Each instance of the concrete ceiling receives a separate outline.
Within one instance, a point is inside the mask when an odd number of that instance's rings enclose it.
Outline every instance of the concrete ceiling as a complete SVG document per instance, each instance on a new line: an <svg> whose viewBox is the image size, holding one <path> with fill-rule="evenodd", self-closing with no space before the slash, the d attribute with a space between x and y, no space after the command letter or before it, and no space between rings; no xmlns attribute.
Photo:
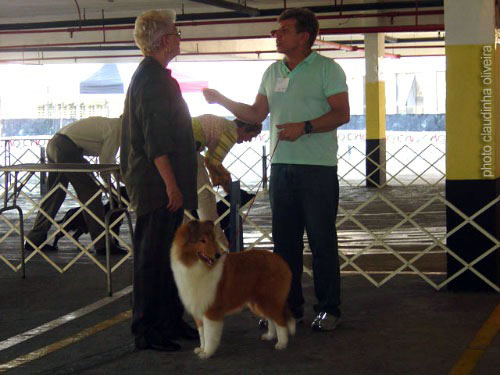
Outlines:
<svg viewBox="0 0 500 375"><path fill-rule="evenodd" d="M182 34L181 53L177 61L240 60L276 59L281 57L275 53L275 42L268 32L276 27L276 18L285 7L307 6L316 13L320 21L320 35L315 46L324 55L336 58L364 57L364 33L385 32L387 57L422 55L444 55L444 25L443 0L332 0L324 1L262 0L199 0L195 1L157 0L0 0L0 63L25 63L29 64L74 62L126 62L139 61L141 56L133 41L132 33L135 17L146 9L174 8L177 13L177 22Z"/></svg>

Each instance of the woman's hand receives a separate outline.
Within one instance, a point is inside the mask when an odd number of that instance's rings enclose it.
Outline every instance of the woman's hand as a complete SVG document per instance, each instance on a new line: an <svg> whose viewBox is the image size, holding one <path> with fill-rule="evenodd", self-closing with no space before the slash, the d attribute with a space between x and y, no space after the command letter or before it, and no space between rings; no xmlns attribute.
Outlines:
<svg viewBox="0 0 500 375"><path fill-rule="evenodd" d="M183 196L177 185L172 186L171 184L169 187L168 185L166 191L169 199L168 206L167 204L167 209L172 212L174 212L180 209L183 205Z"/></svg>

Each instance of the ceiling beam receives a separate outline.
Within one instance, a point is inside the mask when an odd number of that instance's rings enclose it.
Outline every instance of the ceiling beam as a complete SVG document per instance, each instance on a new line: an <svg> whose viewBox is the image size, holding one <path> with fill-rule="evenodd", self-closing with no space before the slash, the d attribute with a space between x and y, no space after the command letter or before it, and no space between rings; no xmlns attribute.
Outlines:
<svg viewBox="0 0 500 375"><path fill-rule="evenodd" d="M101 19L70 20L41 22L13 23L6 23L2 24L2 19L0 16L0 31L53 28L66 28L73 27L77 28L93 26L128 25L134 25L136 17L107 18ZM415 8L415 1L405 2L399 1L388 3L368 3L344 4L342 9L338 6L310 6L309 9L315 13L321 18L322 14L335 13L342 10L346 19L350 16L345 14L349 12L366 12L392 9ZM206 13L178 14L176 18L176 22L180 22L179 26L186 22L216 20L231 20L241 18L245 14L238 12L220 12ZM443 0L418 0L419 13L422 14L422 9L430 7L436 7L443 8ZM260 17L276 17L280 15L283 10L281 7L277 9L266 9L258 10ZM189 0L192 1L205 2L213 5L217 0ZM225 1L233 6L243 6ZM242 7L249 9L255 9L255 8ZM217 3L223 2L218 0ZM441 8L439 11L444 12Z"/></svg>
<svg viewBox="0 0 500 375"><path fill-rule="evenodd" d="M245 6L238 3L234 3L229 1L221 0L191 0L192 2L201 3L221 8L233 10L247 15L255 17L260 15L259 9Z"/></svg>

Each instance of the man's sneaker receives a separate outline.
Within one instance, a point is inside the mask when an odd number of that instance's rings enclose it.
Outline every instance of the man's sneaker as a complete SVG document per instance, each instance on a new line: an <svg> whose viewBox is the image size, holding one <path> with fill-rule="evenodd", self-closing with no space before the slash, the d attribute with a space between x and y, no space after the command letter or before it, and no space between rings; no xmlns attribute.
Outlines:
<svg viewBox="0 0 500 375"><path fill-rule="evenodd" d="M268 321L265 319L260 319L258 323L259 328L262 329L267 329L268 327Z"/></svg>
<svg viewBox="0 0 500 375"><path fill-rule="evenodd" d="M340 318L332 314L331 314L324 312L320 312L316 317L313 322L311 326L311 328L315 331L321 332L326 331L331 331L335 329L338 324L340 320Z"/></svg>
<svg viewBox="0 0 500 375"><path fill-rule="evenodd" d="M263 329L267 329L268 327L268 323L267 319L260 319L258 323L259 328ZM305 317L302 316L294 318L296 323L297 324L301 324L304 322L304 318Z"/></svg>

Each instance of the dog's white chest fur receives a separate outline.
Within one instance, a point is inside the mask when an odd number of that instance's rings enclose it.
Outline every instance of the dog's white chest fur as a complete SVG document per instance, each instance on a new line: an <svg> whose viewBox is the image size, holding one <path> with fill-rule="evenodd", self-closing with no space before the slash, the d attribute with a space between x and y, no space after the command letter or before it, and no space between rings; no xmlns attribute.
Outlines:
<svg viewBox="0 0 500 375"><path fill-rule="evenodd" d="M223 272L223 267L226 257L222 256L210 270L202 261L198 261L194 265L187 267L172 256L171 264L175 280L181 300L188 311L195 319L202 319L205 312L214 301L217 292L217 288Z"/></svg>

